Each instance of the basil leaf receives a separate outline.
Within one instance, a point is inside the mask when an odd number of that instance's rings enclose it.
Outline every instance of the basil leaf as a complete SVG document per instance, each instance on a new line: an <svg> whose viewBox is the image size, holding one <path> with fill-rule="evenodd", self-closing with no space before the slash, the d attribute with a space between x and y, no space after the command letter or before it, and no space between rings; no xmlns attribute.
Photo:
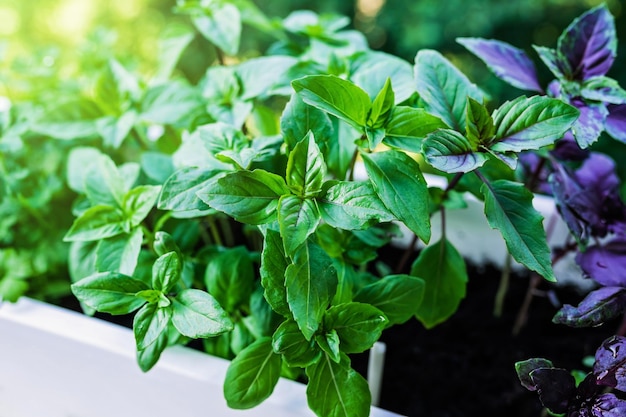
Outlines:
<svg viewBox="0 0 626 417"><path fill-rule="evenodd" d="M313 339L309 341L304 337L297 324L293 319L288 319L281 324L276 330L272 339L272 345L274 350L277 354L281 354L286 363L292 367L305 367L311 365L319 359L321 353L317 345Z"/></svg>
<svg viewBox="0 0 626 417"><path fill-rule="evenodd" d="M309 407L319 416L330 417L359 417L369 415L371 396L367 382L360 374L351 368L348 357L342 353L340 363L335 363L327 354L323 354L321 359L316 363L306 368L306 373L309 379L306 392Z"/></svg>
<svg viewBox="0 0 626 417"><path fill-rule="evenodd" d="M212 170L204 168L186 167L177 171L167 179L162 188L157 207L162 210L183 211L206 210L211 209L197 196L197 192L207 187L209 183L216 180L218 175L224 171L216 169Z"/></svg>
<svg viewBox="0 0 626 417"><path fill-rule="evenodd" d="M285 284L287 291L287 300L294 318L306 339L310 340L321 325L324 314L335 293L337 286L337 279L336 272L332 265L332 261L323 249L309 240L300 247L293 258L293 263L288 266L285 272Z"/></svg>
<svg viewBox="0 0 626 417"><path fill-rule="evenodd" d="M226 311L234 313L240 306L249 302L252 293L254 289L255 279L253 265L247 249L242 246L231 248L212 256L208 261L204 277L206 286L208 291Z"/></svg>
<svg viewBox="0 0 626 417"><path fill-rule="evenodd" d="M280 198L278 208L278 220L281 234L287 256L292 257L300 246L305 242L310 235L314 233L321 219L320 213L314 200L310 199L302 199L293 195L287 195Z"/></svg>
<svg viewBox="0 0 626 417"><path fill-rule="evenodd" d="M361 130L366 124L368 114L371 106L370 99L367 93L351 82L332 75L311 75L293 81L292 85L296 92L304 102L328 113L346 122Z"/></svg>
<svg viewBox="0 0 626 417"><path fill-rule="evenodd" d="M422 174L418 163L409 156L402 152L391 150L370 154L371 155L362 154L366 170L376 192L387 208L412 231L425 242L429 241L431 233L430 227L429 196L427 185Z"/></svg>
<svg viewBox="0 0 626 417"><path fill-rule="evenodd" d="M341 346L341 351L347 353L359 353L371 348L375 342L379 339L388 322L388 320L381 310L371 305L357 302L351 302L331 307L326 313L324 320L324 328L336 330Z"/></svg>
<svg viewBox="0 0 626 417"><path fill-rule="evenodd" d="M547 244L545 229L542 224L543 218L532 205L533 194L521 184L506 180L498 180L491 183L485 183L481 188L485 203L485 214L491 227L499 230L505 240L508 251L514 259L542 276L549 281L556 281L551 265L550 250Z"/></svg>
<svg viewBox="0 0 626 417"><path fill-rule="evenodd" d="M285 284L285 272L289 264L289 261L285 254L284 249L283 242L279 232L268 229L265 233L264 245L261 255L261 264L260 268L261 282L264 289L264 296L274 311L286 317L292 317L287 300L287 295Z"/></svg>
<svg viewBox="0 0 626 417"><path fill-rule="evenodd" d="M239 10L235 5L228 3L211 3L210 15L199 6L199 13L194 13L192 19L195 26L202 35L212 43L229 55L236 55L238 51L239 47L241 32L241 16Z"/></svg>
<svg viewBox="0 0 626 417"><path fill-rule="evenodd" d="M476 146L467 138L461 134L451 129L440 129L427 136L423 143L423 153L427 162L435 168L448 173L465 172L469 172L483 165L488 159L487 154L478 151Z"/></svg>
<svg viewBox="0 0 626 417"><path fill-rule="evenodd" d="M173 289L180 279L182 271L182 261L177 252L169 252L160 256L159 256L153 265L152 272L152 286L154 289L166 294L173 290Z"/></svg>
<svg viewBox="0 0 626 417"><path fill-rule="evenodd" d="M155 341L143 349L137 350L137 362L140 368L143 372L147 372L156 365L162 353L168 345L168 332L163 330L159 335Z"/></svg>
<svg viewBox="0 0 626 417"><path fill-rule="evenodd" d="M215 336L233 329L233 323L227 314L214 298L209 294L203 291L195 289L186 289L179 293L175 298L171 300L173 309L172 322L174 326L182 335L193 338L203 338Z"/></svg>
<svg viewBox="0 0 626 417"><path fill-rule="evenodd" d="M198 197L214 209L224 212L242 223L255 224L267 223L275 220L279 196L291 193L281 176L258 169L253 171L239 171L228 174L197 192Z"/></svg>
<svg viewBox="0 0 626 417"><path fill-rule="evenodd" d="M325 112L313 106L306 104L297 94L293 94L290 100L287 104L281 116L280 124L281 132L288 150L292 150L298 142L307 138L310 131L318 143L322 143L326 142L333 136L334 130L329 117Z"/></svg>
<svg viewBox="0 0 626 417"><path fill-rule="evenodd" d="M407 321L416 314L421 304L424 297L426 284L423 279L407 275L390 275L363 287L355 294L354 301L369 304L382 311L389 321L389 324L401 324Z"/></svg>
<svg viewBox="0 0 626 417"><path fill-rule="evenodd" d="M422 109L404 106L395 106L392 111L384 126L385 132L385 138L383 142L388 146L412 152L421 152L422 148L422 139L435 130L446 127L446 124L439 118L434 116Z"/></svg>
<svg viewBox="0 0 626 417"><path fill-rule="evenodd" d="M144 185L136 187L129 191L125 196L123 202L123 209L132 226L138 226L147 216L156 203L160 193L161 187L157 186Z"/></svg>
<svg viewBox="0 0 626 417"><path fill-rule="evenodd" d="M286 181L288 186L292 192L300 197L315 197L321 190L322 184L325 178L327 169L321 152L314 139L313 135L310 131L306 137L295 145L289 156L286 171Z"/></svg>
<svg viewBox="0 0 626 417"><path fill-rule="evenodd" d="M378 93L372 103L370 111L368 115L367 125L374 128L378 128L383 127L394 107L395 98L393 89L392 88L390 78L387 78L382 88Z"/></svg>
<svg viewBox="0 0 626 417"><path fill-rule="evenodd" d="M254 407L262 402L271 395L279 379L281 370L281 356L273 352L271 338L262 338L242 350L230 364L226 373L224 384L224 393L228 406L235 409L248 409Z"/></svg>
<svg viewBox="0 0 626 417"><path fill-rule="evenodd" d="M465 296L468 277L464 260L454 246L444 238L422 250L411 268L411 275L423 279L425 284L423 302L419 305L416 316L426 328L431 328L445 321L456 311L461 301Z"/></svg>
<svg viewBox="0 0 626 417"><path fill-rule="evenodd" d="M115 272L104 272L94 274L82 279L71 286L72 292L81 302L98 311L115 315L126 314L134 311L142 306L146 301L134 295L141 291L149 289L148 285L143 282L125 275Z"/></svg>
<svg viewBox="0 0 626 417"><path fill-rule="evenodd" d="M155 303L148 303L141 308L134 317L133 326L133 330L138 350L143 350L156 342L163 333L167 333L167 327L169 322L172 317L172 311L170 307L161 308Z"/></svg>
<svg viewBox="0 0 626 417"><path fill-rule="evenodd" d="M126 217L122 211L116 207L105 205L97 205L88 209L79 216L73 223L69 230L64 237L64 241L68 242L75 241L94 241L116 236L128 231L129 227Z"/></svg>
<svg viewBox="0 0 626 417"><path fill-rule="evenodd" d="M336 363L340 363L341 359L340 340L337 332L334 328L330 330L323 333L325 334L316 334L314 339L319 349L329 357Z"/></svg>
<svg viewBox="0 0 626 417"><path fill-rule="evenodd" d="M101 272L108 271L115 271L132 277L137 265L138 259L140 253L144 235L142 228L136 228L129 234L122 234L102 240L98 244L96 252L96 269Z"/></svg>

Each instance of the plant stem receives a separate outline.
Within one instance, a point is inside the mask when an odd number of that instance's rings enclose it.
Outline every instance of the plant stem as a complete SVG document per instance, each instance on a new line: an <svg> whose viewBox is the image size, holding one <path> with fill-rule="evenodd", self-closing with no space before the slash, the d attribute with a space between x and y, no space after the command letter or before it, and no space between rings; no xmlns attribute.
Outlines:
<svg viewBox="0 0 626 417"><path fill-rule="evenodd" d="M528 311L532 302L534 294L542 279L537 273L533 273L529 282L529 284L523 303L518 312L514 326L511 333L515 336L517 336L526 323L528 316Z"/></svg>
<svg viewBox="0 0 626 417"><path fill-rule="evenodd" d="M355 168L357 159L359 154L359 151L357 147L354 152L351 159L349 167L349 174L348 181L354 181Z"/></svg>
<svg viewBox="0 0 626 417"><path fill-rule="evenodd" d="M418 238L416 234L413 234L411 241L408 246L405 250L402 257L396 267L394 273L398 274L402 273L408 261L412 254L415 249L415 245L417 244Z"/></svg>
<svg viewBox="0 0 626 417"><path fill-rule="evenodd" d="M213 216L207 216L206 221L209 227L208 227L212 237L215 244L219 246L224 246L220 235L218 229L217 225Z"/></svg>
<svg viewBox="0 0 626 417"><path fill-rule="evenodd" d="M504 302L509 289L512 257L508 252L507 252L500 280L499 286L495 296L493 315L497 318L501 318L504 306Z"/></svg>

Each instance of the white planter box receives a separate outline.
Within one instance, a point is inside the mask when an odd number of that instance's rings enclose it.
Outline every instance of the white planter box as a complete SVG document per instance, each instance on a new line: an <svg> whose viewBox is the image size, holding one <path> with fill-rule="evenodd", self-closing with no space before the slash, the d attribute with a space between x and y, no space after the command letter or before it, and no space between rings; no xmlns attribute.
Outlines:
<svg viewBox="0 0 626 417"><path fill-rule="evenodd" d="M307 406L304 385L284 379L280 380L272 396L258 407L243 411L229 409L223 397L223 384L228 362L188 348L176 347L167 349L156 366L147 374L142 373L135 362L134 336L130 330L104 321L23 297L16 305L5 303L0 306L0 417L228 417L232 416L283 417L314 416ZM372 407L372 417L391 417L399 415Z"/></svg>

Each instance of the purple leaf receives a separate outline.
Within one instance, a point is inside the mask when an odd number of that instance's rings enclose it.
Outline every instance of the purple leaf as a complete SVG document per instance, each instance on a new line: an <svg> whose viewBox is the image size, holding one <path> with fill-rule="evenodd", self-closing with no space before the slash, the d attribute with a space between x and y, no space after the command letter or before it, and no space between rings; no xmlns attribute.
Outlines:
<svg viewBox="0 0 626 417"><path fill-rule="evenodd" d="M608 393L607 394L603 394L596 397L592 405L590 406L591 410L590 416L597 417L621 417L626 416L626 401L619 399L614 394Z"/></svg>
<svg viewBox="0 0 626 417"><path fill-rule="evenodd" d="M552 362L546 359L542 358L532 358L527 360L515 363L516 372L522 386L530 391L536 391L537 387L530 377L530 373L537 369L545 368L546 369L550 369L554 368Z"/></svg>
<svg viewBox="0 0 626 417"><path fill-rule="evenodd" d="M604 4L588 11L573 21L559 37L557 50L568 60L570 72L565 72L569 79L576 80L585 80L591 77L605 75L612 65L615 58L617 41L614 20L610 12Z"/></svg>
<svg viewBox="0 0 626 417"><path fill-rule="evenodd" d="M495 75L515 87L525 90L536 91L542 93L543 91L539 83L535 67L531 60L524 51L513 46L507 43L495 40L489 40L478 38L458 38L457 41L484 62Z"/></svg>
<svg viewBox="0 0 626 417"><path fill-rule="evenodd" d="M609 105L608 108L609 113L606 119L605 124L605 128L607 133L615 139L621 142L626 143L626 104L622 104L618 105Z"/></svg>
<svg viewBox="0 0 626 417"><path fill-rule="evenodd" d="M572 129L576 141L581 148L585 149L598 140L602 132L605 128L605 121L608 115L608 111L605 104L601 103L586 103L581 100L576 98L571 100L571 104L580 109L580 115Z"/></svg>
<svg viewBox="0 0 626 417"><path fill-rule="evenodd" d="M555 147L551 153L553 156L562 161L583 161L589 156L590 152L586 150L581 149L576 142L571 131L570 131L565 134L563 138L557 142L556 141Z"/></svg>
<svg viewBox="0 0 626 417"><path fill-rule="evenodd" d="M597 326L624 313L626 309L626 288L620 287L603 287L588 294L580 303L577 307L567 304L565 305L557 312L552 321L557 324L564 324L573 327L590 327Z"/></svg>
<svg viewBox="0 0 626 417"><path fill-rule="evenodd" d="M554 413L565 413L571 400L575 397L576 391L576 387L574 378L567 370L559 368L540 368L530 372L530 377L537 389L538 394L541 401L544 406Z"/></svg>
<svg viewBox="0 0 626 417"><path fill-rule="evenodd" d="M571 205L571 201L578 196L585 196L581 186L577 182L565 167L560 164L553 164L554 172L549 178L549 180L558 210L574 238L580 243L584 243L588 240L589 234L588 229L585 222Z"/></svg>
<svg viewBox="0 0 626 417"><path fill-rule="evenodd" d="M592 278L603 286L626 286L626 241L617 239L602 246L596 245L589 247L583 252L577 254L576 261L586 275Z"/></svg>
<svg viewBox="0 0 626 417"><path fill-rule="evenodd" d="M604 341L600 347L596 350L593 372L596 378L597 384L611 387L622 391L626 391L626 337L620 336L612 336Z"/></svg>

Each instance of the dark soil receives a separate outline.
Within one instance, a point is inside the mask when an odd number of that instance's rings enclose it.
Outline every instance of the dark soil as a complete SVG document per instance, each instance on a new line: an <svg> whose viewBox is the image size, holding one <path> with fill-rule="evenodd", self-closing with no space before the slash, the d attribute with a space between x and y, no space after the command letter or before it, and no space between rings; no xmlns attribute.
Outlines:
<svg viewBox="0 0 626 417"><path fill-rule="evenodd" d="M427 331L416 319L384 331L381 339L387 346L380 407L408 416L423 417L471 417L475 416L538 417L542 415L542 408L536 393L527 392L519 383L514 367L514 362L535 357L551 359L556 367L589 371L582 363L584 356L593 355L602 341L614 333L620 323L608 323L601 327L578 329L552 324L551 320L557 309L546 296L534 296L526 325L517 336L512 336L512 328L528 287L529 277L513 275L501 319L493 316L493 304L501 272L492 267L471 268L466 298L462 301L457 312L446 322ZM551 290L561 303L577 304L584 297L572 288L558 288L542 282L540 290ZM361 372L365 366L366 354L353 358L353 364Z"/></svg>

